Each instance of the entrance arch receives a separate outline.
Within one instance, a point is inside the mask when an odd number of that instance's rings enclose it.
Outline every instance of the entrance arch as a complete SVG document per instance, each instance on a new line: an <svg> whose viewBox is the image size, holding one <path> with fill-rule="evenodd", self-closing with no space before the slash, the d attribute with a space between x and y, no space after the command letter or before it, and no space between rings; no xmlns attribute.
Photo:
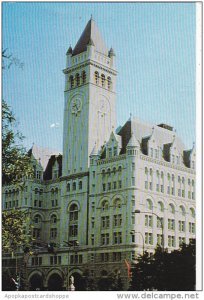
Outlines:
<svg viewBox="0 0 204 300"><path fill-rule="evenodd" d="M59 274L55 273L54 273L49 277L48 282L48 291L59 291L63 290L63 282L62 278Z"/></svg>
<svg viewBox="0 0 204 300"><path fill-rule="evenodd" d="M30 285L30 290L34 291L39 290L43 290L43 280L41 275L39 274L34 274L32 275L31 276L29 281Z"/></svg>

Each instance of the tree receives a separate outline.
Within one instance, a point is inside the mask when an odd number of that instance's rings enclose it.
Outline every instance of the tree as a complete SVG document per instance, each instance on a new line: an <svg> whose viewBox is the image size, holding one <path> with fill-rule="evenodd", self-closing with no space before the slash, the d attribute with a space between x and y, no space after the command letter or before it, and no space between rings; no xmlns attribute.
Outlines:
<svg viewBox="0 0 204 300"><path fill-rule="evenodd" d="M2 185L9 184L13 184L22 182L23 178L33 177L33 168L31 162L31 158L28 156L26 151L22 144L23 138L22 134L16 129L17 125L14 115L7 103L3 99L2 104Z"/></svg>
<svg viewBox="0 0 204 300"><path fill-rule="evenodd" d="M32 240L31 234L31 230L30 219L27 211L11 210L7 211L2 212L2 247L4 251L4 252L8 252L10 253L15 252L19 247L23 248L30 244L33 239Z"/></svg>
<svg viewBox="0 0 204 300"><path fill-rule="evenodd" d="M142 290L175 291L191 291L195 290L195 242L192 241L189 245L183 244L179 250L175 250L170 253L163 251L160 246L156 249L154 254L150 258L147 252L143 255L138 258L138 262L134 266L132 274L132 281L130 286L130 290L137 290L142 291Z"/></svg>

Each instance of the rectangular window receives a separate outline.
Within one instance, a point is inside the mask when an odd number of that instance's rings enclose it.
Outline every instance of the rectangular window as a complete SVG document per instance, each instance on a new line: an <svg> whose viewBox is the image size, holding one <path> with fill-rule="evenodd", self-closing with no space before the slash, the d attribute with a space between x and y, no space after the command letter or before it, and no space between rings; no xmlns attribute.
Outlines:
<svg viewBox="0 0 204 300"><path fill-rule="evenodd" d="M116 244L121 244L122 242L122 232L114 232L113 235L113 243Z"/></svg>
<svg viewBox="0 0 204 300"><path fill-rule="evenodd" d="M113 252L113 261L121 261L121 252Z"/></svg>
<svg viewBox="0 0 204 300"><path fill-rule="evenodd" d="M181 189L178 189L178 196L181 197Z"/></svg>
<svg viewBox="0 0 204 300"><path fill-rule="evenodd" d="M182 190L182 197L185 197L185 190Z"/></svg>
<svg viewBox="0 0 204 300"><path fill-rule="evenodd" d="M148 189L148 181L145 181L145 189Z"/></svg>
<svg viewBox="0 0 204 300"><path fill-rule="evenodd" d="M152 182L149 182L149 189L152 190Z"/></svg>
<svg viewBox="0 0 204 300"><path fill-rule="evenodd" d="M78 234L78 225L70 225L69 228L69 236L72 237L76 237Z"/></svg>
<svg viewBox="0 0 204 300"><path fill-rule="evenodd" d="M111 182L108 182L108 190L111 190Z"/></svg>
<svg viewBox="0 0 204 300"><path fill-rule="evenodd" d="M150 233L146 232L145 235L145 244L146 244L149 245L147 244L152 245L153 243L153 237L152 233Z"/></svg>
<svg viewBox="0 0 204 300"><path fill-rule="evenodd" d="M174 230L175 228L175 220L173 219L168 219L168 229L170 230Z"/></svg>
<svg viewBox="0 0 204 300"><path fill-rule="evenodd" d="M104 182L102 186L103 188L103 192L107 191L106 190L106 184Z"/></svg>
<svg viewBox="0 0 204 300"><path fill-rule="evenodd" d="M156 184L156 191L159 192L159 184Z"/></svg>
<svg viewBox="0 0 204 300"><path fill-rule="evenodd" d="M185 230L185 221L179 221L179 230L180 232L184 232Z"/></svg>
<svg viewBox="0 0 204 300"><path fill-rule="evenodd" d="M170 186L167 186L167 194L170 194Z"/></svg>
<svg viewBox="0 0 204 300"><path fill-rule="evenodd" d="M122 215L120 214L116 215L114 215L113 218L113 226L116 227L120 227L122 224Z"/></svg>
<svg viewBox="0 0 204 300"><path fill-rule="evenodd" d="M120 179L118 182L118 187L119 189L122 188L122 181Z"/></svg>
<svg viewBox="0 0 204 300"><path fill-rule="evenodd" d="M113 189L116 189L117 187L116 181L114 182L113 183Z"/></svg>

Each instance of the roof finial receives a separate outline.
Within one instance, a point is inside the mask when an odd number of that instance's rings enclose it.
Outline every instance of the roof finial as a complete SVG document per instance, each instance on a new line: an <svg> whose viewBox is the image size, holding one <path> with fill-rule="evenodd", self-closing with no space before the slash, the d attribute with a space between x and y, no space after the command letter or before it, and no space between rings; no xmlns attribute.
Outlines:
<svg viewBox="0 0 204 300"><path fill-rule="evenodd" d="M91 17L90 20L93 20L93 15L91 13Z"/></svg>

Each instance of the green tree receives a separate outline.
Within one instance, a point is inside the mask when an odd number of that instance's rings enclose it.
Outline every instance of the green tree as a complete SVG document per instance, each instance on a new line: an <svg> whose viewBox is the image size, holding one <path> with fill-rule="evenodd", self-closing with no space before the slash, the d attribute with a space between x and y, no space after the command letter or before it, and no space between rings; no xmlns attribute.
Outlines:
<svg viewBox="0 0 204 300"><path fill-rule="evenodd" d="M132 271L132 281L130 286L130 290L135 290L140 291L144 290L173 291L191 291L195 290L195 242L191 242L189 245L183 244L181 248L173 251L169 253L165 250L164 252L159 246L155 251L154 255L149 257L147 252L143 255L138 258L138 262L133 266Z"/></svg>
<svg viewBox="0 0 204 300"><path fill-rule="evenodd" d="M24 178L33 177L33 168L31 162L31 160L22 144L23 138L22 134L16 129L17 127L15 117L9 106L7 104L3 99L2 104L2 185L9 184L13 184L21 182Z"/></svg>

